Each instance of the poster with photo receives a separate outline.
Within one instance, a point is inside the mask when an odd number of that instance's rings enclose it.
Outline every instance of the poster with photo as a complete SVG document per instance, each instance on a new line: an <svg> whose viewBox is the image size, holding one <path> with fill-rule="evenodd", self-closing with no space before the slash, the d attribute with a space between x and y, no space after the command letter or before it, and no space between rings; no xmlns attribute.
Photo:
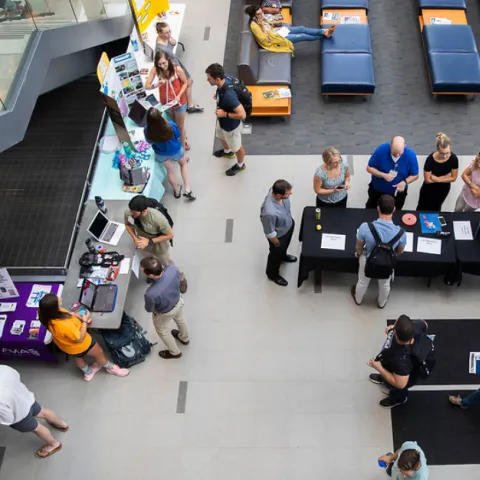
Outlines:
<svg viewBox="0 0 480 480"><path fill-rule="evenodd" d="M121 90L129 107L135 100L147 97L146 96L144 86L140 74L138 65L133 53L128 52L124 54L113 58L112 61L115 70L121 83Z"/></svg>
<svg viewBox="0 0 480 480"><path fill-rule="evenodd" d="M0 299L2 300L10 298L14 298L19 296L18 292L6 268L0 268Z"/></svg>

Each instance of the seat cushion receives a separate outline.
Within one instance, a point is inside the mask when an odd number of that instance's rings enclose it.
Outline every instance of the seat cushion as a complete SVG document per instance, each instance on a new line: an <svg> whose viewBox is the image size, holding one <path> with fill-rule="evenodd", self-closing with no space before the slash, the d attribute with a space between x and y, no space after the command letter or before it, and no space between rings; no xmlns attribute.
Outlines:
<svg viewBox="0 0 480 480"><path fill-rule="evenodd" d="M323 39L321 44L322 46L322 53L372 53L370 31L369 25L353 24L341 24L343 25L338 25L333 36L329 39Z"/></svg>
<svg viewBox="0 0 480 480"><path fill-rule="evenodd" d="M445 93L480 93L480 60L477 53L456 53L434 52L427 52L427 57L430 70L430 78L432 86L432 92Z"/></svg>
<svg viewBox="0 0 480 480"><path fill-rule="evenodd" d="M292 58L291 53L275 53L260 49L259 52L259 61L257 85L291 85L291 66Z"/></svg>
<svg viewBox="0 0 480 480"><path fill-rule="evenodd" d="M477 52L477 49L473 32L469 25L424 25L423 32L422 31L425 48L427 51L444 52L448 52L452 53L457 52Z"/></svg>
<svg viewBox="0 0 480 480"><path fill-rule="evenodd" d="M320 0L320 6L321 10L326 9L360 9L362 8L368 10L368 0Z"/></svg>
<svg viewBox="0 0 480 480"><path fill-rule="evenodd" d="M260 50L255 39L250 31L241 32L239 39L239 45L237 62L238 78L243 81L247 85L256 85L259 72L259 54Z"/></svg>
<svg viewBox="0 0 480 480"><path fill-rule="evenodd" d="M322 94L373 94L375 89L375 78L373 64L373 59L371 54L357 53L328 53L322 55L322 77L321 84Z"/></svg>
<svg viewBox="0 0 480 480"><path fill-rule="evenodd" d="M418 0L419 5L420 9L424 9L428 8L433 9L461 9L466 10L466 4L465 0Z"/></svg>

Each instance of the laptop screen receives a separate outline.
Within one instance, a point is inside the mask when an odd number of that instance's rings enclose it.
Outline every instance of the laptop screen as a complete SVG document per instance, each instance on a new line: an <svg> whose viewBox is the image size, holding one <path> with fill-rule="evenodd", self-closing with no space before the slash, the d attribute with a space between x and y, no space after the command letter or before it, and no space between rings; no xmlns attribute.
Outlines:
<svg viewBox="0 0 480 480"><path fill-rule="evenodd" d="M145 119L147 111L147 109L137 100L135 100L130 109L129 115L128 116L138 125L142 127L145 126Z"/></svg>
<svg viewBox="0 0 480 480"><path fill-rule="evenodd" d="M89 309L92 309L96 286L91 282L89 280L85 279L83 284L82 287L82 292L80 298L80 303L82 304Z"/></svg>
<svg viewBox="0 0 480 480"><path fill-rule="evenodd" d="M90 226L88 230L92 235L98 239L100 239L103 232L107 226L109 222L108 218L99 211L98 211L94 220Z"/></svg>

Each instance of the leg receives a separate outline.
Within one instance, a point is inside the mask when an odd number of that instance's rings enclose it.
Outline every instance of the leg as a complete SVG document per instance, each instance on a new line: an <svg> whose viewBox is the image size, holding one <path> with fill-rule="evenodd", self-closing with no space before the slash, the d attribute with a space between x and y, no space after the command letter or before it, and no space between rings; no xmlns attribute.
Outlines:
<svg viewBox="0 0 480 480"><path fill-rule="evenodd" d="M186 150L186 141L187 139L185 126L186 110L186 109L183 111L174 111L173 118L174 121L177 125L182 135L181 140L183 149Z"/></svg>
<svg viewBox="0 0 480 480"><path fill-rule="evenodd" d="M295 223L293 220L292 226L285 236L285 256L287 255L287 251L290 245L294 230L295 224Z"/></svg>
<svg viewBox="0 0 480 480"><path fill-rule="evenodd" d="M170 160L166 160L168 161L163 162L163 164L167 170L167 178L175 193L177 193L179 189L173 164L174 163Z"/></svg>
<svg viewBox="0 0 480 480"><path fill-rule="evenodd" d="M274 246L272 242L268 241L269 243L269 253L267 261L266 274L269 279L275 279L279 277L279 272L281 264L286 255L287 247L288 246L286 240L287 235L278 238L280 243L278 247Z"/></svg>
<svg viewBox="0 0 480 480"><path fill-rule="evenodd" d="M225 137L230 149L235 153L237 159L237 163L231 167L225 172L227 176L234 176L239 172L245 170L246 166L244 165L245 155L245 150L242 144L242 140L241 135L242 123L234 130L230 132L224 132L224 137Z"/></svg>
<svg viewBox="0 0 480 480"><path fill-rule="evenodd" d="M358 304L361 304L370 282L370 278L366 277L364 271L365 269L366 259L365 255L361 255L359 261L358 280L355 289L355 299Z"/></svg>
<svg viewBox="0 0 480 480"><path fill-rule="evenodd" d="M38 423L37 427L32 432L39 437L42 441L46 443L46 445L36 452L40 458L45 457L49 454L54 451L61 446L60 442L52 435L49 429L42 424Z"/></svg>
<svg viewBox="0 0 480 480"><path fill-rule="evenodd" d="M189 177L188 164L184 157L178 162L179 164L182 178L184 185L185 191L187 192L191 192L191 187L189 181Z"/></svg>
<svg viewBox="0 0 480 480"><path fill-rule="evenodd" d="M454 212L461 212L465 211L466 203L463 197L463 193L461 191L456 201Z"/></svg>
<svg viewBox="0 0 480 480"><path fill-rule="evenodd" d="M479 405L480 405L480 389L479 389L474 392L466 397L462 399L462 406L467 407L467 408L472 406Z"/></svg>
<svg viewBox="0 0 480 480"><path fill-rule="evenodd" d="M370 183L368 190L368 199L366 203L365 208L372 209L376 209L378 205L378 201L382 193L374 189Z"/></svg>
<svg viewBox="0 0 480 480"><path fill-rule="evenodd" d="M238 164L242 164L244 163L245 155L245 150L243 146L241 146L240 149L235 152L236 153L237 161Z"/></svg>
<svg viewBox="0 0 480 480"><path fill-rule="evenodd" d="M398 192L396 196L394 197L395 199L395 207L397 211L400 210L402 210L406 200L407 192L405 191L403 192Z"/></svg>
<svg viewBox="0 0 480 480"><path fill-rule="evenodd" d="M389 278L387 279L379 279L378 282L378 305L381 309L385 306L388 301L389 296L391 287L391 279Z"/></svg>
<svg viewBox="0 0 480 480"><path fill-rule="evenodd" d="M193 92L192 94L193 86L193 81L192 77L189 77L187 80L187 87L186 92L187 104L188 108L192 107L194 105L193 102Z"/></svg>
<svg viewBox="0 0 480 480"><path fill-rule="evenodd" d="M163 267L170 265L176 265L173 259L170 254L169 249L167 252L161 255L155 255L156 257L161 263ZM176 266L179 268L181 281L186 281L185 275L183 271L180 267Z"/></svg>
<svg viewBox="0 0 480 480"><path fill-rule="evenodd" d="M61 419L51 410L45 408L41 408L40 412L36 416L36 418L40 418L46 420L48 423L56 428L60 428L61 430L67 428L67 423Z"/></svg>
<svg viewBox="0 0 480 480"><path fill-rule="evenodd" d="M408 388L399 389L391 386L389 398L393 401L398 401L396 402L402 403L407 400L408 394Z"/></svg>
<svg viewBox="0 0 480 480"><path fill-rule="evenodd" d="M179 332L178 338L185 342L189 342L189 337L187 323L183 313L184 301L181 297L179 302L175 308L173 319L178 328Z"/></svg>
<svg viewBox="0 0 480 480"><path fill-rule="evenodd" d="M290 32L290 34L305 34L311 36L323 36L323 29L308 28L303 26L290 26L292 27L288 27Z"/></svg>
<svg viewBox="0 0 480 480"><path fill-rule="evenodd" d="M302 42L311 41L318 41L321 37L317 35L299 34L290 34L285 37L285 38L295 44Z"/></svg>
<svg viewBox="0 0 480 480"><path fill-rule="evenodd" d="M181 352L174 338L171 333L171 321L173 317L172 312L168 312L167 314L152 313L152 318L155 329L159 337L165 344L167 348L171 355L176 356L180 354Z"/></svg>
<svg viewBox="0 0 480 480"><path fill-rule="evenodd" d="M96 363L105 368L109 365L109 361L106 357L104 352L101 346L97 343L91 349L88 353L88 357L89 356L93 357Z"/></svg>

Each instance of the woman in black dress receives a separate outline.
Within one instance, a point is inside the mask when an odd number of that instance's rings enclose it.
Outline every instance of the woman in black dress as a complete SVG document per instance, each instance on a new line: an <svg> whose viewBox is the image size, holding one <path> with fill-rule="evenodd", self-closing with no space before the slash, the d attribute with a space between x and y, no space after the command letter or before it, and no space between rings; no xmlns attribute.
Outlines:
<svg viewBox="0 0 480 480"><path fill-rule="evenodd" d="M451 143L449 137L443 133L437 133L436 138L436 151L427 157L424 167L424 182L421 188L420 193L417 211L425 211L440 212L443 204L450 190L451 183L456 181L458 174L458 158L451 150Z"/></svg>

